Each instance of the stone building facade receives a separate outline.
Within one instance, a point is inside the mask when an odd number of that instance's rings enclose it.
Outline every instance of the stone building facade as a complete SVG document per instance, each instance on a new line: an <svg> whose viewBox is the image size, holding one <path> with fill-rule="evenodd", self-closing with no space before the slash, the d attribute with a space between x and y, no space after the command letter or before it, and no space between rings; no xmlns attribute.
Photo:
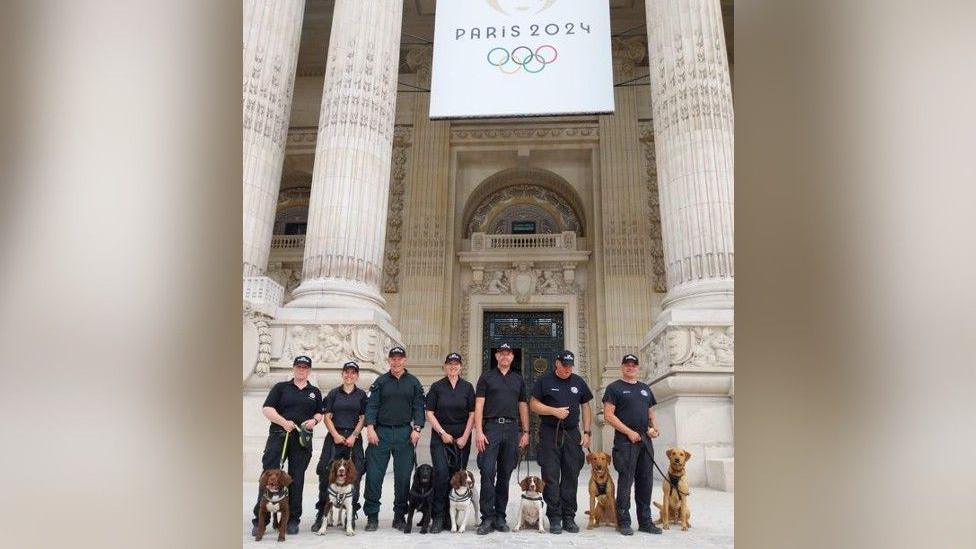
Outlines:
<svg viewBox="0 0 976 549"><path fill-rule="evenodd" d="M442 376L443 357L453 349L465 356L464 376L473 381L491 362L490 346L505 338L518 343L517 367L530 379L546 371L557 346L576 352L578 373L586 378L600 401L604 387L618 377L620 356L635 352L641 357L642 377L654 389L661 432L657 453L670 445L684 446L697 458L688 462L691 483L733 490L734 285L733 118L731 87L731 3L714 0L611 0L615 114L517 119L429 120L428 105L433 31L434 0L245 0L243 99L244 126L243 395L245 478L257 477L267 424L259 408L270 385L290 377L291 358L302 353L313 358L313 382L325 390L338 384L340 364L355 359L362 366L361 387L386 370L386 351L399 343L408 350L408 367L426 386ZM598 412L596 446L607 448L613 433Z"/></svg>

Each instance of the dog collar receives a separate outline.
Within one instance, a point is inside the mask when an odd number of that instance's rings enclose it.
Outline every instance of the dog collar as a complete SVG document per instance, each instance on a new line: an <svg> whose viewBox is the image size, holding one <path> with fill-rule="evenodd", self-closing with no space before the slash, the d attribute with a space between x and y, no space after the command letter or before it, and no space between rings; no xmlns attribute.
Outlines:
<svg viewBox="0 0 976 549"><path fill-rule="evenodd" d="M543 497L541 495L533 497L524 494L521 496L523 500L524 499L531 501L542 501Z"/></svg>
<svg viewBox="0 0 976 549"><path fill-rule="evenodd" d="M266 500L272 503L277 503L288 497L289 492L286 486L282 491L277 494L275 494L266 489L262 490L262 497Z"/></svg>
<svg viewBox="0 0 976 549"><path fill-rule="evenodd" d="M470 488L465 487L465 494L461 495L454 489L451 490L449 494L449 500L456 502L462 502L467 501L472 499L472 493Z"/></svg>

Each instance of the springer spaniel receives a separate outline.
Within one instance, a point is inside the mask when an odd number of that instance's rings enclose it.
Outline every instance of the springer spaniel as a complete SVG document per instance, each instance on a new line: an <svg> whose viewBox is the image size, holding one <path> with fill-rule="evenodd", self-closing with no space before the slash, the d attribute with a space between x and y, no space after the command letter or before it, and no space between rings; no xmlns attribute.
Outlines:
<svg viewBox="0 0 976 549"><path fill-rule="evenodd" d="M521 499L517 523L513 529L516 533L524 526L537 526L539 533L545 533L547 526L547 518L545 514L542 510L543 506L543 499L542 494L545 484L542 479L536 476L526 476L519 484L523 492Z"/></svg>
<svg viewBox="0 0 976 549"><path fill-rule="evenodd" d="M345 527L345 532L347 536L355 535L352 519L353 515L353 493L357 472L352 460L343 458L332 461L329 473L329 496L322 511L328 518L315 534L321 535L325 534L328 527L336 525Z"/></svg>
<svg viewBox="0 0 976 549"><path fill-rule="evenodd" d="M449 511L451 523L451 532L458 533L464 533L471 511L474 511L474 516L476 520L479 513L478 506L478 495L473 474L467 470L459 470L453 476L450 483L451 487L449 494Z"/></svg>
<svg viewBox="0 0 976 549"><path fill-rule="evenodd" d="M292 484L292 478L284 471L279 469L264 470L259 480L260 496L260 503L257 528L255 535L255 541L260 541L264 534L270 513L273 522L272 527L279 529L278 541L284 541L289 517L289 493L288 486Z"/></svg>

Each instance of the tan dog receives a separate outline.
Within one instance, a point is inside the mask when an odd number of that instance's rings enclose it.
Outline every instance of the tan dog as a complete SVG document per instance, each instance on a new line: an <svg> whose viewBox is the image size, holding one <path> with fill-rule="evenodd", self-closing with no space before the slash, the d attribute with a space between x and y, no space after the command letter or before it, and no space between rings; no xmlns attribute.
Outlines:
<svg viewBox="0 0 976 549"><path fill-rule="evenodd" d="M617 517L615 501L615 486L609 472L609 466L611 462L611 456L604 452L597 452L587 455L587 461L591 467L591 477L589 482L590 510L585 513L589 515L587 530L603 525L617 526Z"/></svg>
<svg viewBox="0 0 976 549"><path fill-rule="evenodd" d="M663 501L660 506L657 502L653 503L661 512L660 517L656 524L660 524L663 529L669 529L671 523L680 523L683 530L687 531L690 525L689 521L691 515L688 500L690 493L686 478L685 464L691 457L691 453L679 448L670 448L666 452L669 461L668 478L662 481Z"/></svg>

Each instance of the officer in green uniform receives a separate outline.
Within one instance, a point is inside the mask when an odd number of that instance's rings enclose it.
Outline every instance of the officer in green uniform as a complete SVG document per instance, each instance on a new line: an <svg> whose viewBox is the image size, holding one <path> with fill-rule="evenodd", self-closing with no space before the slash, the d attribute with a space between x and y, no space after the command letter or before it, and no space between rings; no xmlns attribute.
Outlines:
<svg viewBox="0 0 976 549"><path fill-rule="evenodd" d="M411 473L415 460L415 448L424 424L424 394L420 381L405 369L406 351L397 345L390 350L388 356L389 372L379 376L370 388L365 414L368 445L366 452L366 478L364 511L367 516L366 531L377 531L382 483L392 454L394 465L394 513L393 528L400 529L404 527Z"/></svg>

